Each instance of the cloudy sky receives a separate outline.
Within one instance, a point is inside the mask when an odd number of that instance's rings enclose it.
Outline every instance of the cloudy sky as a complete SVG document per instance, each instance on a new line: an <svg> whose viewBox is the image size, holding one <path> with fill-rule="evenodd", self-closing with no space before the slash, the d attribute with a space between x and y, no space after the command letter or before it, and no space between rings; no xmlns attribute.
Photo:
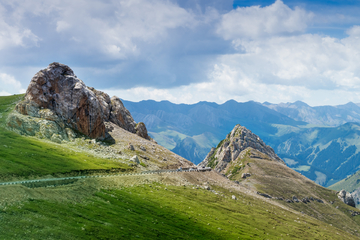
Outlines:
<svg viewBox="0 0 360 240"><path fill-rule="evenodd" d="M78 77L88 85L127 100L136 101L149 99L166 100L177 103L192 103L203 101L222 103L228 100L270 102L275 103L301 100L313 106L343 104L350 101L360 103L360 1L280 0L272 1L258 0L77 0L0 0L0 95L5 95L25 92L32 76L52 62L59 62L69 65Z"/></svg>

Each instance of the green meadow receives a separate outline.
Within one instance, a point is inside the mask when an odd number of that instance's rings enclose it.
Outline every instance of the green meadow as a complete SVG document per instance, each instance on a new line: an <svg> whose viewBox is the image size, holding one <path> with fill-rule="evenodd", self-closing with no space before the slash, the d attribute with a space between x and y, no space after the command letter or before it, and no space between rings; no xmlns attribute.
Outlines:
<svg viewBox="0 0 360 240"><path fill-rule="evenodd" d="M101 185L101 179L84 180L68 182L67 185L31 188L24 186L0 186L0 239L196 239L351 239L356 237L324 222L284 207L273 205L263 200L236 192L230 192L218 186L212 186L217 192L210 191L190 185L184 186L175 186L156 183L117 187ZM95 157L85 151L77 151L67 148L65 144L58 144L30 137L22 136L7 130L5 126L7 116L14 108L16 102L23 98L23 94L0 98L0 181L8 181L27 178L63 175L89 170L103 170L116 169L122 171L130 171L130 167L122 163ZM237 200L232 199L232 195L236 196Z"/></svg>
<svg viewBox="0 0 360 240"><path fill-rule="evenodd" d="M231 193L223 189L217 189L218 194L202 189L197 189L190 186L167 186L155 183L128 187L117 189L96 191L92 196L76 201L55 201L30 199L26 201L7 206L0 211L0 235L4 239L351 239L355 237L323 222L318 221L306 215L298 214L266 203L258 199L244 195L236 194L237 200L231 199Z"/></svg>
<svg viewBox="0 0 360 240"><path fill-rule="evenodd" d="M62 145L37 139L33 137L25 137L8 130L5 127L7 115L14 109L16 103L23 98L23 95L14 95L12 96L0 97L0 167L0 181L5 181L11 179L48 175L70 173L74 171L78 171L92 169L111 169L130 170L131 168L125 164L95 157L83 151L78 151L72 150Z"/></svg>

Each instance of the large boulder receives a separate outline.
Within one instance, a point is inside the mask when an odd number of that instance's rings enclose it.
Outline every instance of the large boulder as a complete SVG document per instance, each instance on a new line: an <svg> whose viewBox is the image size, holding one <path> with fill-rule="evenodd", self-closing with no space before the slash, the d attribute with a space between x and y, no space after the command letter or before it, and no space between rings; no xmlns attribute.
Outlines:
<svg viewBox="0 0 360 240"><path fill-rule="evenodd" d="M61 129L70 128L90 137L104 139L107 130L104 124L108 121L112 122L126 130L133 133L137 133L144 138L149 139L145 125L141 125L141 129L136 129L136 123L129 112L118 97L114 97L110 98L108 94L86 86L82 80L80 80L68 66L56 62L51 64L45 69L41 70L32 78L27 90L23 101L17 104L16 109L21 115L27 115L31 117L45 119L56 124L52 129L60 128ZM32 120L15 115L9 118L8 126L13 129L21 129L17 132L28 135L34 135L33 129L40 129L40 124L34 124L30 132L22 126L39 121ZM57 142L61 137L66 138L71 137L60 130L60 137L53 137ZM51 139L52 137L45 133L46 137Z"/></svg>
<svg viewBox="0 0 360 240"><path fill-rule="evenodd" d="M338 194L338 198L346 204L353 207L356 207L355 201L352 195L351 194L351 193L344 191L346 190L341 190Z"/></svg>
<svg viewBox="0 0 360 240"><path fill-rule="evenodd" d="M47 68L39 71L32 79L26 92L25 99L16 106L16 110L23 115L29 115L33 117L40 117L39 111L42 109L49 109L56 113L57 116L70 127L92 138L101 138L105 137L105 126L103 120L103 112L100 104L94 93L86 86L82 80L78 79L72 70L66 65L58 63L51 63Z"/></svg>
<svg viewBox="0 0 360 240"><path fill-rule="evenodd" d="M147 139L151 139L150 138L148 135L146 127L144 123L143 122L139 122L136 126L135 128L136 132L136 134L143 138Z"/></svg>

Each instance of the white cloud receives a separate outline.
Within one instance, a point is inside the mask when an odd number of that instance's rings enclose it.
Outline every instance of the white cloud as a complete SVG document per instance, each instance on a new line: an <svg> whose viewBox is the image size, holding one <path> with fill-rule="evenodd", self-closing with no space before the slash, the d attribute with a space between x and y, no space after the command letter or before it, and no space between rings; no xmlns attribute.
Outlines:
<svg viewBox="0 0 360 240"><path fill-rule="evenodd" d="M102 54L101 58L107 57L111 59L123 59L129 56L137 56L142 49L138 45L162 42L167 36L168 31L177 28L193 28L197 23L194 14L180 7L172 1L166 0L111 0L107 1L95 0L54 0L50 1L42 0L37 1L27 0L4 0L3 6L0 2L0 49L12 45L28 46L37 44L41 39L29 29L24 27L33 16L40 18L44 25L48 27L45 31L41 30L44 39L50 38L53 42L51 29L54 29L62 41L70 40L73 50L78 54L87 54L91 53ZM9 26L9 22L14 23Z"/></svg>
<svg viewBox="0 0 360 240"><path fill-rule="evenodd" d="M42 40L37 36L28 28L23 26L21 23L22 16L13 12L9 12L5 7L4 3L0 3L0 50L7 48L14 47L18 46L25 47L37 46L39 41Z"/></svg>
<svg viewBox="0 0 360 240"><path fill-rule="evenodd" d="M5 91L0 91L0 96L6 96L13 95Z"/></svg>
<svg viewBox="0 0 360 240"><path fill-rule="evenodd" d="M167 0L114 0L108 1L90 0L86 1L82 0L78 1L67 0L65 1L53 1L52 12L48 15L54 15L56 20L56 31L68 38L80 43L84 51L90 51L87 49L97 50L111 58L125 58L130 55L138 55L140 50L138 44L140 42L144 43L159 42L166 37L168 30L177 28L192 27L196 22L193 15L177 5Z"/></svg>
<svg viewBox="0 0 360 240"><path fill-rule="evenodd" d="M356 26L358 25L354 26L347 30L346 32L349 36L354 37L360 37L360 26Z"/></svg>
<svg viewBox="0 0 360 240"><path fill-rule="evenodd" d="M61 32L66 30L70 28L71 25L65 21L57 21L56 26L56 30L57 32Z"/></svg>
<svg viewBox="0 0 360 240"><path fill-rule="evenodd" d="M293 10L286 5L280 0L276 0L275 4L261 8L260 6L240 7L229 12L223 15L220 23L216 30L218 34L227 40L242 38L254 38L270 36L288 33L296 33L305 31L309 22L312 18L314 14L309 13L302 9L297 7Z"/></svg>
<svg viewBox="0 0 360 240"><path fill-rule="evenodd" d="M0 50L5 48L19 46L25 47L36 46L40 40L41 39L34 34L33 34L31 30L20 26L12 26L8 24L5 20L0 17Z"/></svg>
<svg viewBox="0 0 360 240"><path fill-rule="evenodd" d="M203 100L222 102L232 98L241 101L252 100L273 102L298 100L326 102L332 100L360 102L358 94L360 87L360 26L354 25L345 32L349 35L342 39L321 34L309 34L308 29L319 16L301 8L291 8L279 0L266 7L253 6L234 9L225 12L207 6L199 10L181 8L174 0L51 0L5 0L0 2L0 51L19 45L25 47L39 45L39 51L9 52L13 59L34 59L31 67L42 66L25 76L25 66L15 70L8 66L3 66L0 72L10 73L15 81L7 81L6 86L1 79L0 93L17 93L21 87L17 85L15 77L25 85L34 73L44 67L44 59L55 59L49 61L63 61L77 70L76 74L81 78L85 75L84 81L91 85L101 86L105 91L130 100L152 99L191 103ZM116 86L131 89L115 90L109 88ZM328 14L329 19L342 17ZM200 1L206 5L209 1ZM157 89L165 86L169 89Z"/></svg>
<svg viewBox="0 0 360 240"><path fill-rule="evenodd" d="M0 96L9 95L16 93L24 93L26 90L22 88L22 86L20 82L18 81L12 76L8 74L4 73L0 73Z"/></svg>
<svg viewBox="0 0 360 240"><path fill-rule="evenodd" d="M170 89L160 89L141 87L137 87L129 89L101 89L105 92L112 96L115 95L123 99L131 101L149 100L149 99L157 101L167 100L174 103L181 103L192 104L201 101L205 101L223 103L231 99L241 102L252 100L259 102L264 102L266 101L274 103L287 102L294 102L300 100L305 102L312 106L329 105L335 105L344 104L350 101L358 103L360 100L360 93L354 91L350 92L339 89L333 90L316 90L308 89L302 86L267 85L265 84L251 81L247 82L248 86L239 93L236 92L236 89L232 89L228 86L226 81L216 81L207 85L204 90L204 84L197 83Z"/></svg>

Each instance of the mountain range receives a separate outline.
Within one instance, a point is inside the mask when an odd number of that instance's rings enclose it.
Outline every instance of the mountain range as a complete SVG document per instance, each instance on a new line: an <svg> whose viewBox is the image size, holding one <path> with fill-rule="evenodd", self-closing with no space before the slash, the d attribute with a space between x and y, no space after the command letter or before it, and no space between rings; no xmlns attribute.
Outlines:
<svg viewBox="0 0 360 240"><path fill-rule="evenodd" d="M157 102L150 100L138 102L122 101L132 114L136 121L145 123L151 136L160 144L196 164L201 162L212 147L216 146L223 136L231 131L234 125L239 124L246 127L259 136L274 149L279 156L284 159L288 166L324 186L328 186L352 174L358 170L359 154L360 147L358 139L360 135L359 129L360 115L360 107L356 104L352 103L336 106L324 106L312 107L303 102L272 104L266 102L262 104L252 101L242 103L231 100L221 104L206 102L200 102L196 104L176 104L166 101Z"/></svg>
<svg viewBox="0 0 360 240"><path fill-rule="evenodd" d="M350 102L346 104L342 105L332 106L320 106L312 107L301 101L297 101L293 103L287 103L273 104L266 102L262 104L267 107L285 115L295 120L307 122L307 123L316 125L325 126L338 126L350 122L360 122L360 105Z"/></svg>
<svg viewBox="0 0 360 240"><path fill-rule="evenodd" d="M360 212L355 208L355 201L352 195L344 190L338 192L322 187L288 167L285 163L266 142L246 127L236 124L229 134L220 134L234 121L240 119L264 135L282 136L290 133L287 128L297 133L303 129L309 129L308 125L253 102L241 104L233 101L221 106L214 104L210 107L201 102L195 109L176 109L166 103L172 114L159 110L149 118L160 119L155 126L159 126L158 136L162 136L162 131L184 143L191 138L196 144L207 140L209 145L215 144L217 148L211 148L204 161L198 166L161 146L148 136L144 122L135 122L130 112L117 97L110 98L107 94L85 85L68 66L54 62L33 76L25 95L0 97L0 189L0 235L2 239L238 239L288 238L293 239L358 239L360 230ZM161 120L166 114L173 119L168 122ZM211 117L212 125L206 125L207 117ZM221 141L216 142L215 134L221 135ZM216 133L202 131L209 130L219 129ZM171 129L172 120L178 123ZM239 119L232 119L234 113ZM197 135L191 135L193 130Z"/></svg>

